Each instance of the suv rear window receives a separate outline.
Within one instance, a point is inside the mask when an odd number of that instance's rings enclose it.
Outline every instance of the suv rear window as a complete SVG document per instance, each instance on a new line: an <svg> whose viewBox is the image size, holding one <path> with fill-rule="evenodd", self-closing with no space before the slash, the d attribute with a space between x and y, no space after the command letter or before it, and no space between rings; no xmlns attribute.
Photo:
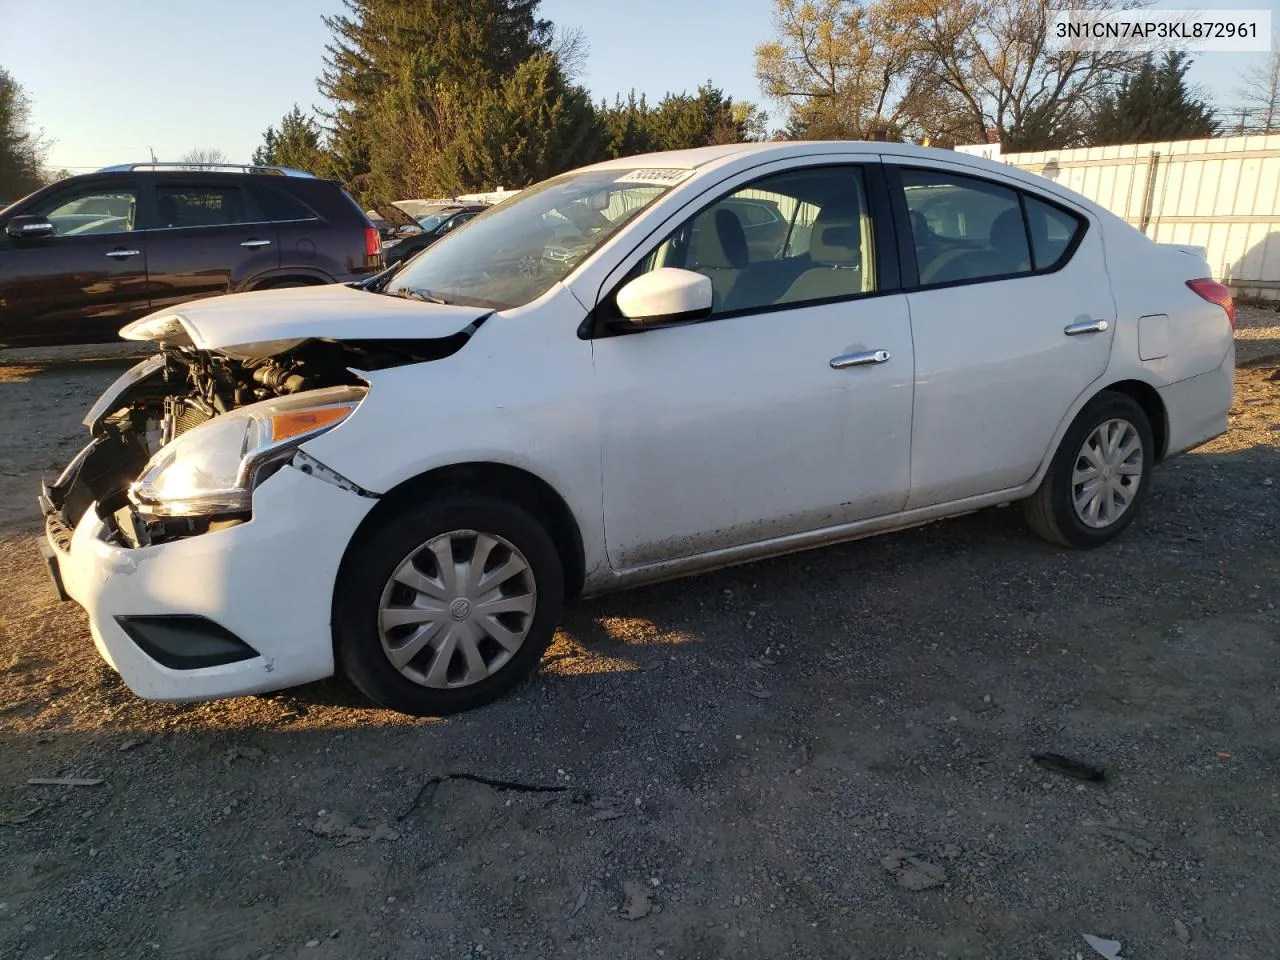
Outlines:
<svg viewBox="0 0 1280 960"><path fill-rule="evenodd" d="M275 222L297 221L315 219L316 215L313 211L296 198L276 188L255 185L252 190L255 201L267 220Z"/></svg>

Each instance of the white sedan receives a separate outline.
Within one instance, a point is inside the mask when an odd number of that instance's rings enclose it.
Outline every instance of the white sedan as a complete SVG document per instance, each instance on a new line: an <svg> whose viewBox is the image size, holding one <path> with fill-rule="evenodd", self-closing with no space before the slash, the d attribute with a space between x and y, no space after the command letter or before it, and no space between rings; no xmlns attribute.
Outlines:
<svg viewBox="0 0 1280 960"><path fill-rule="evenodd" d="M1035 533L1064 546L1095 548L1117 536L1140 511L1156 463L1225 432L1233 385L1233 301L1196 250L1154 244L1126 223L1056 184L1006 166L945 151L885 143L747 143L621 159L574 171L521 191L410 261L362 284L254 293L203 300L135 322L122 335L161 343L163 352L122 376L87 415L92 442L41 497L54 579L87 610L98 650L139 696L182 701L267 691L343 672L376 703L415 714L443 714L488 702L535 669L570 598L893 530L1019 500Z"/></svg>

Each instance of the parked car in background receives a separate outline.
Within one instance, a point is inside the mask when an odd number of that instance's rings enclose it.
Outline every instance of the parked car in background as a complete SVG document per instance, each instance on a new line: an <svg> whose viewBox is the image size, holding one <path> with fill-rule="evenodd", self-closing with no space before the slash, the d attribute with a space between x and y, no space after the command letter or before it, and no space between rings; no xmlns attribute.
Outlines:
<svg viewBox="0 0 1280 960"><path fill-rule="evenodd" d="M456 198L437 198L433 199L415 199L394 201L392 204L416 220L429 215L449 206L457 206L464 202Z"/></svg>
<svg viewBox="0 0 1280 960"><path fill-rule="evenodd" d="M422 228L416 219L396 204L385 204L364 211L371 222L378 229L384 245L384 253L387 244L406 236L416 235L422 232Z"/></svg>
<svg viewBox="0 0 1280 960"><path fill-rule="evenodd" d="M1233 300L1201 255L1158 243L1076 193L1016 168L948 151L877 142L768 142L627 157L570 172L522 192L404 263L361 284L209 300L139 320L124 335L160 343L165 352L120 378L87 415L92 441L43 495L48 554L68 593L87 609L98 648L137 694L172 701L257 693L344 672L370 699L408 713L445 714L493 699L536 668L570 596L594 594L1020 502L1032 531L1057 545L1095 549L1115 539L1140 513L1158 463L1225 432L1234 381ZM841 558L813 558L814 577L841 578ZM1123 568L1123 556L1102 556L1090 567L1100 580Z"/></svg>
<svg viewBox="0 0 1280 960"><path fill-rule="evenodd" d="M459 195L447 198L426 199L422 198L400 200L394 201L394 205L408 213L416 219L420 219L448 207L478 204L488 207L510 199L518 195L522 190L499 188L494 191Z"/></svg>
<svg viewBox="0 0 1280 960"><path fill-rule="evenodd" d="M428 247L446 235L485 211L488 207L483 204L445 206L422 216L417 222L418 232L406 232L394 239L384 243L384 260L389 265L400 262Z"/></svg>
<svg viewBox="0 0 1280 960"><path fill-rule="evenodd" d="M145 164L122 165L57 181L0 211L0 346L21 346L112 341L123 325L150 312L204 297L254 290L360 280L383 268L380 236L340 183L291 170L223 164Z"/></svg>

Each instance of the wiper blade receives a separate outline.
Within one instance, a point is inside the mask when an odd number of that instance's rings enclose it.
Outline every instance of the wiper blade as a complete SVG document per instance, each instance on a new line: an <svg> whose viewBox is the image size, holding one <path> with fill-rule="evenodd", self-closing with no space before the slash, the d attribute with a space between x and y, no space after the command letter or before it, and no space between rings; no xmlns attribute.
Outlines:
<svg viewBox="0 0 1280 960"><path fill-rule="evenodd" d="M432 295L429 291L425 291L412 288L404 287L394 292L394 296L417 300L436 304L447 305L452 304L449 300Z"/></svg>

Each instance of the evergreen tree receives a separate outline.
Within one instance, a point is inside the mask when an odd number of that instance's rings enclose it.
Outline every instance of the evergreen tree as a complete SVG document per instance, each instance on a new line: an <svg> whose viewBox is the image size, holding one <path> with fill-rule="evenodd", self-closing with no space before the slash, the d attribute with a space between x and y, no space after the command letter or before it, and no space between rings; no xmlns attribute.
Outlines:
<svg viewBox="0 0 1280 960"><path fill-rule="evenodd" d="M523 187L598 159L603 155L606 132L584 89L567 84L554 55L540 54L524 62L496 89L482 93L442 150L437 171L438 182L452 192L469 188Z"/></svg>
<svg viewBox="0 0 1280 960"><path fill-rule="evenodd" d="M633 88L625 102L619 94L611 107L603 100L598 109L605 132L607 156L614 158L641 154L660 149L653 134L651 121L652 111L643 95L637 96Z"/></svg>
<svg viewBox="0 0 1280 960"><path fill-rule="evenodd" d="M345 13L323 19L334 35L326 49L325 68L319 82L320 91L337 105L331 118L333 172L362 194L387 181L386 173L373 168L378 148L370 133L375 111L408 101L389 92L410 82L420 91L432 83L465 85L476 91L491 90L532 56L547 51L553 39L551 23L537 16L538 0L344 0Z"/></svg>
<svg viewBox="0 0 1280 960"><path fill-rule="evenodd" d="M762 138L766 116L753 104L734 101L709 82L699 87L696 95L668 93L654 108L633 90L625 101L619 96L612 107L602 102L599 108L606 132L608 155L612 157L627 156L651 151L683 149Z"/></svg>
<svg viewBox="0 0 1280 960"><path fill-rule="evenodd" d="M745 139L745 132L739 126L735 118L732 99L709 82L699 87L696 95L683 94L669 94L657 105L651 127L661 150L682 149L719 144L739 142Z"/></svg>
<svg viewBox="0 0 1280 960"><path fill-rule="evenodd" d="M270 125L264 133L263 144L254 151L251 161L255 165L288 167L316 174L327 173L326 155L321 142L321 131L315 120L303 112L296 103L288 114L281 119L279 131Z"/></svg>
<svg viewBox="0 0 1280 960"><path fill-rule="evenodd" d="M1087 144L1096 146L1211 137L1216 133L1217 125L1212 108L1186 85L1185 76L1192 63L1184 52L1167 52L1158 62L1148 55L1137 72L1125 78L1115 94L1103 97L1099 103L1085 134Z"/></svg>
<svg viewBox="0 0 1280 960"><path fill-rule="evenodd" d="M29 103L21 87L8 72L0 67L0 201L14 201L43 185L42 169L44 148L38 136L29 128L30 110Z"/></svg>

